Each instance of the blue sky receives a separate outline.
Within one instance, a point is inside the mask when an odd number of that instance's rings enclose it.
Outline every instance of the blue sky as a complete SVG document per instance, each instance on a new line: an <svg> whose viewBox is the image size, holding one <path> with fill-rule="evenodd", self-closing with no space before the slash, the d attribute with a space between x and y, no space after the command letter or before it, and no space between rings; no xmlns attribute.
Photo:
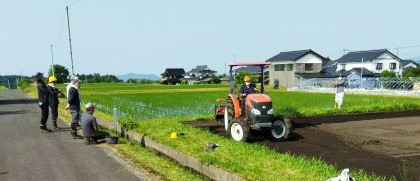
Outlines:
<svg viewBox="0 0 420 181"><path fill-rule="evenodd" d="M188 0L168 1L156 0L152 1L130 0L121 1L101 0L0 0L0 58L1 64L0 75L17 74L32 75L39 71L46 72L51 61L50 44L54 44L54 61L71 69L65 11L65 6L69 5L75 73L92 73L97 72L102 74L147 73L160 74L166 68L180 67L189 70L197 65L208 65L223 74L225 62L240 61L248 61L265 60L282 51L312 49L324 56L336 59L343 55L343 49L352 50L366 50L387 48L395 53L397 47L414 46L409 48L400 48L398 53L401 58L420 58L420 25L418 21L418 9L420 1L382 1L376 0L364 1L360 0L346 1L329 0L309 1L280 1L218 0L206 1Z"/></svg>

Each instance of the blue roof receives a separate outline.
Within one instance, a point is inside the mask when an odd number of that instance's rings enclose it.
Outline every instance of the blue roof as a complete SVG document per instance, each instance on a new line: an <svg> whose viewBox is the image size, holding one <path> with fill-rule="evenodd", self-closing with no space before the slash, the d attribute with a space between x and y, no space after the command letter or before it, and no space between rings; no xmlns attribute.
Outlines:
<svg viewBox="0 0 420 181"><path fill-rule="evenodd" d="M310 49L306 49L308 50L291 51L287 52L281 52L273 57L267 60L267 62L273 62L288 61L292 60L295 61L304 56L307 54L312 53L322 59L326 59L325 58L315 52Z"/></svg>
<svg viewBox="0 0 420 181"><path fill-rule="evenodd" d="M335 61L339 63L354 62L361 62L363 57L363 61L370 61L376 58L385 53L388 53L395 57L396 59L400 59L398 57L394 55L386 49L380 49L376 50L358 51L350 52L346 54L340 58Z"/></svg>
<svg viewBox="0 0 420 181"><path fill-rule="evenodd" d="M419 64L413 60L402 60L402 62L401 62L403 67L409 64L409 63L413 63L414 65L419 66Z"/></svg>

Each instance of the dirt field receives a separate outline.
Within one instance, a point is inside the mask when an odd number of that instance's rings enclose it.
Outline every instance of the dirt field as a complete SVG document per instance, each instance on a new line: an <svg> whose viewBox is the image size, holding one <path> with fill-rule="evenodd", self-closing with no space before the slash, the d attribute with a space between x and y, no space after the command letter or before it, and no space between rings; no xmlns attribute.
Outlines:
<svg viewBox="0 0 420 181"><path fill-rule="evenodd" d="M393 118L383 118L380 116L365 116L366 120L361 120L364 116L361 115L356 118L327 118L315 124L308 124L309 119L296 121L294 133L292 140L285 142L274 142L264 137L252 137L251 143L265 145L279 152L288 152L298 155L304 155L311 157L320 158L326 162L335 165L339 168L362 169L378 175L397 178L398 181L408 177L411 180L420 180L420 116L413 117ZM212 120L202 120L191 122L192 125L209 130L218 134L224 134L224 128ZM339 120L347 120L346 122L338 123L320 123L323 122L342 122ZM373 119L378 117L382 119Z"/></svg>

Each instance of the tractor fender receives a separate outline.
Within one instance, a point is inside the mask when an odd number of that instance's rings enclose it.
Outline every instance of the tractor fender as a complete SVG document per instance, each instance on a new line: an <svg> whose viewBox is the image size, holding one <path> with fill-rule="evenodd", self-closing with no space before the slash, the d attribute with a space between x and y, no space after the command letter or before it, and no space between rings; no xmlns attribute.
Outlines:
<svg viewBox="0 0 420 181"><path fill-rule="evenodd" d="M235 118L239 118L242 114L242 109L240 107L240 103L239 99L238 99L236 94L229 94L228 97L231 98L232 102L234 106L234 108Z"/></svg>

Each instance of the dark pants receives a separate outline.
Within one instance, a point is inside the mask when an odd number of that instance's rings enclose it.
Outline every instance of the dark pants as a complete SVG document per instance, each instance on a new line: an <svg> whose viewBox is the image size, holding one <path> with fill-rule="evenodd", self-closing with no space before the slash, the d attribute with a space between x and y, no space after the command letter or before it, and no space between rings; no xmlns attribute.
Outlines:
<svg viewBox="0 0 420 181"><path fill-rule="evenodd" d="M40 106L41 110L41 116L40 125L42 126L46 126L46 124L49 114L49 108L48 104L44 104L46 103L43 104Z"/></svg>
<svg viewBox="0 0 420 181"><path fill-rule="evenodd" d="M72 121L71 122L71 133L73 136L74 138L77 134L77 126L79 121L80 123L80 109L76 109L74 110L70 109L69 111L71 116Z"/></svg>
<svg viewBox="0 0 420 181"><path fill-rule="evenodd" d="M100 139L105 139L108 135L109 137L109 133L102 131L99 131L95 132L92 136L88 137L96 141Z"/></svg>
<svg viewBox="0 0 420 181"><path fill-rule="evenodd" d="M51 107L52 121L55 122L56 122L58 117L58 106L57 105L55 106L51 106L50 109Z"/></svg>

